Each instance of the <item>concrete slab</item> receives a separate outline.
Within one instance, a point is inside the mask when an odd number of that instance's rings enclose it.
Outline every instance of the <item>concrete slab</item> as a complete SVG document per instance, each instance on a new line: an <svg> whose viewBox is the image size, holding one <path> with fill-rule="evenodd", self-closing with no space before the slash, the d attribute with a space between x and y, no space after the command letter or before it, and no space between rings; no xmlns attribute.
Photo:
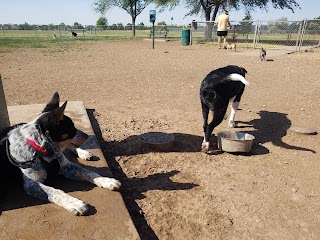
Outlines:
<svg viewBox="0 0 320 240"><path fill-rule="evenodd" d="M75 216L59 206L36 199L27 195L23 191L11 190L7 197L3 206L1 206L2 214L0 217L0 239L105 239L131 239L140 239L140 238L127 210L120 193L99 188L87 183L68 180L59 177L50 183L50 185L63 190L71 195L80 199L91 205L91 209L88 216ZM104 176L112 176L94 133L85 108L83 102L79 101L69 101L65 113L72 118L77 128L78 128L90 135L88 141L81 147L88 150L98 157L99 161L85 161L78 159L73 159L73 161L78 161L86 167L90 168ZM36 105L9 106L8 109L11 125L22 122L28 122L32 120L41 112L44 107L41 103Z"/></svg>

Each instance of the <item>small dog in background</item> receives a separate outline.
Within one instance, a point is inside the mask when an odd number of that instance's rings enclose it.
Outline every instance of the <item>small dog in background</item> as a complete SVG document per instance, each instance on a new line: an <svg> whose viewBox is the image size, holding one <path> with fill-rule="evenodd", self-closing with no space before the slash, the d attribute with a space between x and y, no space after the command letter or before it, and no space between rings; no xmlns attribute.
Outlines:
<svg viewBox="0 0 320 240"><path fill-rule="evenodd" d="M262 49L261 47L260 56L261 61L265 61L266 59L265 60L266 56L266 51L263 47Z"/></svg>
<svg viewBox="0 0 320 240"><path fill-rule="evenodd" d="M76 32L72 32L72 36L75 37L77 37L77 33Z"/></svg>
<svg viewBox="0 0 320 240"><path fill-rule="evenodd" d="M234 50L232 51L236 51L236 43L230 44L227 42L226 44L226 48L229 49Z"/></svg>
<svg viewBox="0 0 320 240"><path fill-rule="evenodd" d="M113 178L104 177L94 172L80 166L68 160L63 151L71 146L78 147L87 140L88 135L76 128L70 117L64 115L67 101L59 108L60 101L59 94L56 92L41 114L31 122L18 124L3 130L0 134L0 197L3 196L8 188L8 184L17 180L22 182L25 192L32 196L52 202L62 207L76 215L83 215L88 212L89 208L86 203L58 189L45 185L46 179L58 174L70 179L87 181L96 185L102 188L113 190L119 189L121 185L119 181ZM84 158L90 158L90 153L83 149L81 153Z"/></svg>

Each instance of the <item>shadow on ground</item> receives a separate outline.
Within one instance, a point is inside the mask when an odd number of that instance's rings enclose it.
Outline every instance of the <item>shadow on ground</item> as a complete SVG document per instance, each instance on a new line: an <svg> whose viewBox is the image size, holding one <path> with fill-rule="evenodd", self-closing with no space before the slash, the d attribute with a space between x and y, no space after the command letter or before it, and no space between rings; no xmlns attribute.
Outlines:
<svg viewBox="0 0 320 240"><path fill-rule="evenodd" d="M186 190L194 188L199 185L192 183L180 183L174 182L169 178L179 173L179 171L174 171L150 175L145 178L128 178L121 168L119 164L116 160L116 156L127 156L147 153L153 151L141 143L138 135L132 135L121 141L116 141L108 142L104 141L99 125L94 116L94 109L87 109L88 115L99 143L104 151L105 156L111 170L115 178L119 179L122 183L122 187L120 191L133 221L142 240L143 239L158 239L154 231L148 224L144 216L142 211L137 204L135 200L144 198L144 193L150 190L160 190L164 191L177 190ZM287 114L283 113L264 111L258 112L259 118L253 120L248 122L239 122L237 130L242 128L251 129L245 131L255 136L256 140L251 153L245 155L250 156L268 154L269 150L261 145L270 141L275 146L291 150L309 151L315 153L314 150L288 144L283 141L283 137L287 135L287 131L291 125L291 121L287 118ZM175 139L175 143L170 152L199 152L202 140L202 137L183 133L174 133ZM212 148L216 148L216 136L212 136ZM214 154L221 154L222 152L216 149L210 153Z"/></svg>
<svg viewBox="0 0 320 240"><path fill-rule="evenodd" d="M175 170L173 171L153 174L143 178L128 178L115 158L122 155L132 155L150 152L151 150L143 146L141 142L139 141L138 136L131 136L123 141L119 142L108 142L104 141L99 125L93 114L94 110L92 109L87 109L88 115L97 138L101 147L104 151L105 157L112 172L115 178L121 181L122 185L120 191L133 222L142 240L149 240L158 239L158 238L152 228L150 227L145 218L142 211L135 201L135 200L145 198L144 193L151 190L160 190L164 191L181 190L187 190L198 186L197 184L191 183L180 183L172 181L170 178L180 172ZM185 144L187 145L177 147L177 146L172 147L177 151L183 149L189 149L189 151L197 151L197 148L191 143ZM199 142L200 137L193 136L190 142ZM180 139L181 137L185 138L186 136L177 135L176 138Z"/></svg>
<svg viewBox="0 0 320 240"><path fill-rule="evenodd" d="M254 129L254 130L245 131L255 136L255 142L262 144L269 142L276 146L286 149L291 150L308 151L313 153L317 153L314 150L302 147L291 145L284 142L283 139L287 134L287 132L291 125L291 121L288 118L286 113L273 112L267 111L260 111L258 114L260 118L252 120L248 122L238 122L238 128L246 128L250 127ZM253 153L255 151L253 148Z"/></svg>

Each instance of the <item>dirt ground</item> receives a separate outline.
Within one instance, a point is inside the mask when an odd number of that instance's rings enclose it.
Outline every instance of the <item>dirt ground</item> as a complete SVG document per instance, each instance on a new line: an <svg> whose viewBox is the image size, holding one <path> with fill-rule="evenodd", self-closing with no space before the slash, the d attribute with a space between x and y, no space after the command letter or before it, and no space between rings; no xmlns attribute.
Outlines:
<svg viewBox="0 0 320 240"><path fill-rule="evenodd" d="M241 54L244 50L240 49L235 53L209 45L182 46L179 42L156 42L153 50L150 41L131 41L75 42L67 47L60 45L37 49L0 49L0 69L8 105L46 103L55 91L59 92L62 100L83 100L90 114L94 128L112 172L122 183L121 192L141 239L320 239L320 186L319 135L301 135L288 130L291 125L310 127L320 130L319 92L320 88L320 49L299 53L281 55L272 57L272 61L260 61L259 54ZM238 127L234 129L252 133L256 137L251 154L233 154L217 151L216 137L212 137L212 151L208 154L200 152L203 137L202 128L202 116L199 98L200 81L212 70L230 64L246 67L248 73L247 78L250 84L245 90L236 119ZM139 135L151 131L158 131L175 134L175 144L170 152L153 152L139 141ZM231 130L224 120L213 132Z"/></svg>

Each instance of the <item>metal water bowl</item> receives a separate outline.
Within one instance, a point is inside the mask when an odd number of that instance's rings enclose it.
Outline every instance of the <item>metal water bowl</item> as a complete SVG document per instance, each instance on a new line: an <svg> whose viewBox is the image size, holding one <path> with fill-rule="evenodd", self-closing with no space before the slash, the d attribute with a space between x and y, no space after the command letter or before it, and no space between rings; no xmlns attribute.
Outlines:
<svg viewBox="0 0 320 240"><path fill-rule="evenodd" d="M250 152L252 148L253 140L256 138L252 135L244 132L236 131L223 131L218 133L218 148L226 152Z"/></svg>

